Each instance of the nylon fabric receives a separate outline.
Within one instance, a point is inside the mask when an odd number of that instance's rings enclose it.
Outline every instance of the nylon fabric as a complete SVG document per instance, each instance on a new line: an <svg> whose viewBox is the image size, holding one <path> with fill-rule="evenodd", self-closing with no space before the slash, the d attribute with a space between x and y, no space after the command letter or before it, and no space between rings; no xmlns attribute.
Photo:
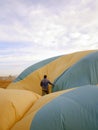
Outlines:
<svg viewBox="0 0 98 130"><path fill-rule="evenodd" d="M79 60L89 54L95 51L95 50L93 51L87 51L74 53L66 55L63 55L57 58L51 62L50 62L46 65L45 65L42 67L34 71L28 75L28 76L21 80L17 82L13 83L12 83L6 88L12 89L10 88L17 89L22 89L32 91L40 95L42 94L42 91L40 86L40 82L43 77L44 73L45 74L47 75L49 80L53 83L55 80L56 79L66 70L69 68ZM52 89L50 85L49 87L49 92L51 92L51 88ZM58 87L56 83L56 88ZM32 68L33 70L33 65ZM27 73L27 70L26 71Z"/></svg>
<svg viewBox="0 0 98 130"><path fill-rule="evenodd" d="M59 56L51 58L50 58L37 63L29 67L20 74L14 81L15 82L22 80L27 76L38 69L46 65L59 57Z"/></svg>
<svg viewBox="0 0 98 130"><path fill-rule="evenodd" d="M89 84L95 85L98 84L98 51L96 52L94 52L86 56L79 61L77 62L67 70L65 70L65 72L56 79L54 83L56 87L53 88L53 92L61 90L64 90L70 88L81 86Z"/></svg>
<svg viewBox="0 0 98 130"><path fill-rule="evenodd" d="M12 126L19 120L23 117L23 116L28 110L28 109L41 97L37 94L34 95L34 93L24 90L20 90L22 91L18 90L0 89L0 130L7 130L11 129Z"/></svg>
<svg viewBox="0 0 98 130"><path fill-rule="evenodd" d="M98 103L97 98L98 100L98 87L94 86L87 85L87 86L77 88L73 90L63 94L53 100L47 104L41 109L37 112L33 120L32 121L30 130L74 130L97 130L98 128L98 117L97 119L98 113L98 105L95 105Z"/></svg>
<svg viewBox="0 0 98 130"><path fill-rule="evenodd" d="M5 89L0 89L0 130L98 130L98 93L98 50L89 50L87 51L83 51L65 55L59 56L42 61L29 67L21 73L15 82L13 82ZM55 85L52 89L53 93L44 96L40 96L42 92L40 84L41 80L46 73L48 79ZM51 85L49 89L51 93Z"/></svg>
<svg viewBox="0 0 98 130"><path fill-rule="evenodd" d="M30 130L30 126L34 117L39 110L43 108L43 106L44 106L57 97L63 93L66 93L72 89L70 89L68 90L62 91L50 94L47 95L42 97L38 100L37 101L25 115L24 118L23 118L16 123L12 128L11 130Z"/></svg>

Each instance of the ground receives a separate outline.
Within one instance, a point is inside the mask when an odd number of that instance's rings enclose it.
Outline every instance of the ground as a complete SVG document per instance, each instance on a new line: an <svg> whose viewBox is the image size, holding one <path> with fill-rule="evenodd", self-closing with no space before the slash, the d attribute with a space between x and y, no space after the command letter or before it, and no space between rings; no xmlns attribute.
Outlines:
<svg viewBox="0 0 98 130"><path fill-rule="evenodd" d="M5 88L17 77L14 76L0 76L0 88Z"/></svg>

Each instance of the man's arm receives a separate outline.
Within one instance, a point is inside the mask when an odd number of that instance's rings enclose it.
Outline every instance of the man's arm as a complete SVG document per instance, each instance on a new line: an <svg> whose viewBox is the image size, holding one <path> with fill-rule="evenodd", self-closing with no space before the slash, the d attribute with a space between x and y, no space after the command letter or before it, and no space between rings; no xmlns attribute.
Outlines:
<svg viewBox="0 0 98 130"><path fill-rule="evenodd" d="M49 81L48 83L53 86L55 85Z"/></svg>

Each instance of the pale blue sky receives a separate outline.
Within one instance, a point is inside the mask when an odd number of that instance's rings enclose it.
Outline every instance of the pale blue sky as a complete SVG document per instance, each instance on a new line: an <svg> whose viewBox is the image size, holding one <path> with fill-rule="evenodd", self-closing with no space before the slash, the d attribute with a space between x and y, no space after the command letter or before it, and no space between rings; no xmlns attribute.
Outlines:
<svg viewBox="0 0 98 130"><path fill-rule="evenodd" d="M0 3L0 75L18 75L25 69L31 65L32 65L44 59L64 54L72 53L73 52L94 49L98 49L98 0L1 0Z"/></svg>

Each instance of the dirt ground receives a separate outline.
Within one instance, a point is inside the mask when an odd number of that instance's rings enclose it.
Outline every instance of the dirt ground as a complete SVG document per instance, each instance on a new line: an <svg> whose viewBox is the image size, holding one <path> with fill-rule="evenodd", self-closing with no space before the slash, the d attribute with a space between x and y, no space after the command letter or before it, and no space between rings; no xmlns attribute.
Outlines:
<svg viewBox="0 0 98 130"><path fill-rule="evenodd" d="M5 88L16 78L14 76L10 76L6 77L0 76L0 88Z"/></svg>

